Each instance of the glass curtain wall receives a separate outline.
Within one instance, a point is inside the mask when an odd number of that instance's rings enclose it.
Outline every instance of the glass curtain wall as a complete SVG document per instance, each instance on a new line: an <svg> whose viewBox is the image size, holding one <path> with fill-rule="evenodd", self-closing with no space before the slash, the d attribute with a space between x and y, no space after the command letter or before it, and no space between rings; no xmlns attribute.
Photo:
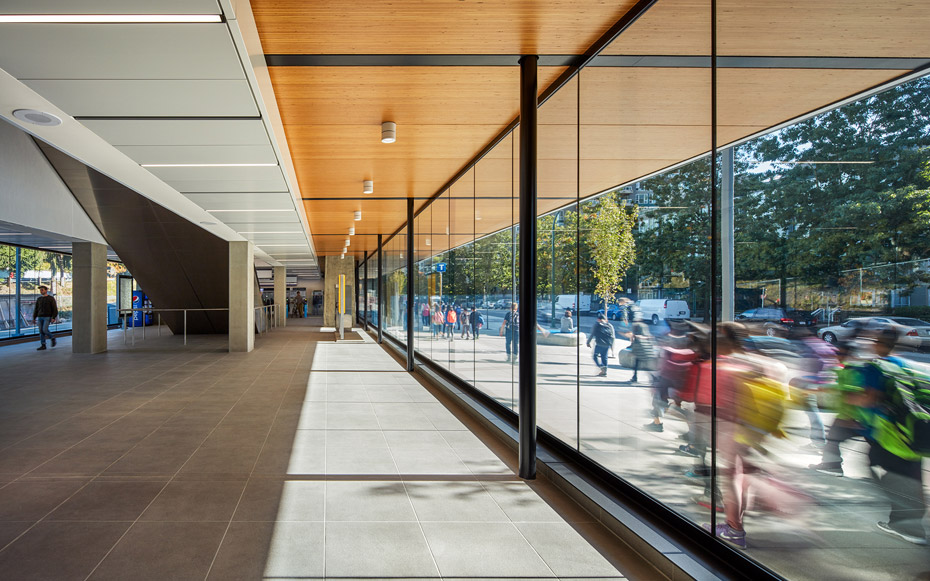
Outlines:
<svg viewBox="0 0 930 581"><path fill-rule="evenodd" d="M887 62L880 68L870 57L930 56L930 40L919 47L892 41L894 27L911 31L915 5L902 2L871 31L861 27L865 5L816 4L815 15L732 0L717 0L715 13L710 2L659 3L602 53L608 56L680 55L639 61L637 65L586 67L539 109L536 321L515 323L518 262L518 136L512 132L415 218L415 350L509 408L516 409L517 354L510 339L517 324L536 326L538 426L691 522L691 534L715 535L721 550L735 549L787 578L918 578L926 568L922 455L889 442L877 415L890 408L884 390L906 376L924 378L930 370L930 266L930 81ZM385 280L402 269L404 244L386 243ZM862 33L844 36L811 29L812 22L836 22ZM406 274L385 285L388 300L405 295ZM401 321L385 327L403 341ZM888 87L849 98L886 82Z"/></svg>
<svg viewBox="0 0 930 581"><path fill-rule="evenodd" d="M59 309L59 315L56 322L50 325L52 333L71 330L73 294L71 255L55 252L0 244L0 339L36 335L39 331L31 318L36 300L40 295L38 286L47 286L50 294L55 298ZM116 278L119 273L126 273L125 267L121 263L108 262L108 304L116 305ZM108 316L108 324L118 323L115 313Z"/></svg>

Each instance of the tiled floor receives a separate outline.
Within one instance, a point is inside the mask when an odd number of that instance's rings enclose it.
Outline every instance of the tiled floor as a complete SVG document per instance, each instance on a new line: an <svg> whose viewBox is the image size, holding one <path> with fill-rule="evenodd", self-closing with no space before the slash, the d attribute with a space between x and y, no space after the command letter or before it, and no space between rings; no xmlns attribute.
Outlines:
<svg viewBox="0 0 930 581"><path fill-rule="evenodd" d="M186 349L173 337L151 338L127 349L119 333L111 333L109 353L101 355L72 355L68 338L51 350L36 354L33 344L0 347L0 579L422 579L565 579L656 578L656 573L545 481L527 483L515 478L508 453L485 435L485 443L376 344L316 342L309 321L297 321L257 339L253 354L228 354L222 337L193 337Z"/></svg>

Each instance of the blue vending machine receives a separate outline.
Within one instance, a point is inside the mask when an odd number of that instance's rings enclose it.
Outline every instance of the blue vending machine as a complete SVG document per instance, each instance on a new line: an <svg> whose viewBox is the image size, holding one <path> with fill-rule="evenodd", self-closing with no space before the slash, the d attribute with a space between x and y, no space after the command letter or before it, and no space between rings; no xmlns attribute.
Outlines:
<svg viewBox="0 0 930 581"><path fill-rule="evenodd" d="M139 311L133 311L129 326L132 327L148 326L152 324L152 314ZM151 307L151 303L143 291L139 290L132 291L132 308L135 309Z"/></svg>

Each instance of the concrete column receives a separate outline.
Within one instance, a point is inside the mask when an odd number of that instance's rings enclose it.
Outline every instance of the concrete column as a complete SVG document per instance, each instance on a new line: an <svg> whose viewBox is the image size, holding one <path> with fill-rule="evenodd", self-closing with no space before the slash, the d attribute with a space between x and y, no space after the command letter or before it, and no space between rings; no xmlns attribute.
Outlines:
<svg viewBox="0 0 930 581"><path fill-rule="evenodd" d="M282 266L275 266L273 270L274 290L274 301L277 320L277 324L282 327L286 325L287 294L286 277L286 267Z"/></svg>
<svg viewBox="0 0 930 581"><path fill-rule="evenodd" d="M356 290L353 286L354 274L356 267L356 260L351 257L342 258L338 256L324 256L324 319L323 325L327 327L336 327L336 286L339 274L344 274L346 278L346 315L344 319L344 328L351 329L353 325L357 301Z"/></svg>
<svg viewBox="0 0 930 581"><path fill-rule="evenodd" d="M76 242L72 246L73 290L72 334L72 353L101 353L107 351L107 248L103 244L87 242Z"/></svg>
<svg viewBox="0 0 930 581"><path fill-rule="evenodd" d="M252 242L247 241L239 242L229 242L229 352L251 352L254 347L255 321L255 286L254 263L253 259L254 247Z"/></svg>

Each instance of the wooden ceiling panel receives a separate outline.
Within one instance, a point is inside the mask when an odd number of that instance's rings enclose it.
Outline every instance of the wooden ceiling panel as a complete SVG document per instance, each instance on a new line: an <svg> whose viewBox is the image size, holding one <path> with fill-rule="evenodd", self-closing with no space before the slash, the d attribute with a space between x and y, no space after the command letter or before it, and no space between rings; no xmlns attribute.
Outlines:
<svg viewBox="0 0 930 581"><path fill-rule="evenodd" d="M875 57L930 58L930 35L926 34L926 24L930 19L930 3L911 0L890 0L883 2L872 0L717 0L717 54L725 56ZM710 55L711 0L660 0L605 50L603 54L628 55Z"/></svg>
<svg viewBox="0 0 930 581"><path fill-rule="evenodd" d="M445 0L396 0L388 3L376 0L315 0L251 0L252 9L265 52L269 54L581 54L635 4L635 0L608 2L600 0L509 0L505 2L449 2Z"/></svg>

